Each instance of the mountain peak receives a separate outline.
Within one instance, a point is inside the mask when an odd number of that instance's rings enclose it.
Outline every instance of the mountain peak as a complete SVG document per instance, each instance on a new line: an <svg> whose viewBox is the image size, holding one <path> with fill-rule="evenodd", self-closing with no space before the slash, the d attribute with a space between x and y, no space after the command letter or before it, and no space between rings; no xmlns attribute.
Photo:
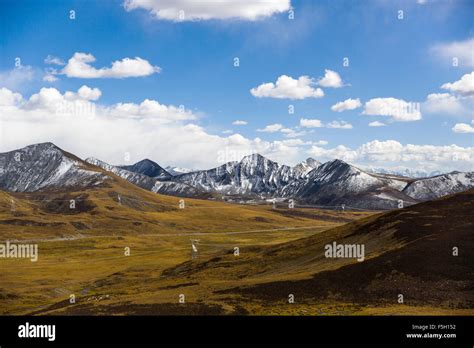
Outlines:
<svg viewBox="0 0 474 348"><path fill-rule="evenodd" d="M308 173L317 168L322 164L320 162L309 157L305 160L299 163L293 167L293 170L295 174L295 177L300 178L305 177Z"/></svg>
<svg viewBox="0 0 474 348"><path fill-rule="evenodd" d="M315 168L319 166L320 164L321 166L321 162L318 161L310 157L308 157L304 162L310 166L310 167Z"/></svg>
<svg viewBox="0 0 474 348"><path fill-rule="evenodd" d="M135 163L134 165L152 165L157 166L159 165L155 162L147 158L144 159L140 161Z"/></svg>
<svg viewBox="0 0 474 348"><path fill-rule="evenodd" d="M132 165L122 166L118 167L132 172L133 172L145 175L154 178L168 178L173 176L155 162L149 159L144 159Z"/></svg>
<svg viewBox="0 0 474 348"><path fill-rule="evenodd" d="M0 154L0 188L7 191L24 192L30 192L48 188L63 189L66 187L87 187L99 184L106 180L106 176L99 172L89 170L84 166L84 162L75 156L62 150L51 142L46 142L27 146L23 148Z"/></svg>
<svg viewBox="0 0 474 348"><path fill-rule="evenodd" d="M349 165L348 163L340 159L335 159L331 161L326 162L329 163L336 165Z"/></svg>
<svg viewBox="0 0 474 348"><path fill-rule="evenodd" d="M38 143L26 146L20 149L14 151L19 151L38 150L42 151L46 150L51 149L62 151L62 149L61 149L53 143L51 142L45 142L41 143Z"/></svg>
<svg viewBox="0 0 474 348"><path fill-rule="evenodd" d="M241 161L242 162L253 162L257 161L266 160L270 160L258 153L254 153L243 157Z"/></svg>

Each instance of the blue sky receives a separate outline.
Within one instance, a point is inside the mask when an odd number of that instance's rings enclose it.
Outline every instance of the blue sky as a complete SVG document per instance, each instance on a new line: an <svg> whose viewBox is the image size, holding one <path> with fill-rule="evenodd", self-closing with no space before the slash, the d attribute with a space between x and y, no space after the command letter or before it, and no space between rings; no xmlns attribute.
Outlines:
<svg viewBox="0 0 474 348"><path fill-rule="evenodd" d="M362 166L423 168L427 170L473 170L474 131L472 59L474 1L349 1L269 0L254 8L230 1L223 10L208 1L197 5L188 0L172 2L155 0L153 8L145 7L142 1L6 1L0 4L0 88L4 88L4 101L0 150L5 151L40 141L52 141L82 157L95 156L112 163L132 160L149 157L161 163L191 167L206 167L248 152L261 152L272 159L291 164L310 156L323 160L339 157ZM53 121L46 112L57 114L57 103L52 107L46 101L51 95L41 98L49 107L29 99L43 88L76 92L83 85L100 90L100 98L75 98L80 101L95 104L94 119L80 123L78 115L68 115ZM85 77L75 69L68 70L68 62L77 52L92 55L96 60L87 64L97 69L110 68L112 63L128 58L145 60L151 70L138 76L121 76L118 70L107 76ZM250 93L251 89L266 83L275 83L283 74L295 80L303 76L309 76L311 90L322 89L324 97L310 97L303 90L286 93ZM156 101L167 110L133 115L121 110L118 116L115 108L120 103L139 105L146 99ZM394 116L392 108L404 102L421 110L419 115ZM360 101L360 107L338 113L330 107L349 98ZM189 118L173 118L172 106L183 105ZM326 70L336 73L342 81L337 82L321 82ZM65 64L45 64L46 56L57 58ZM303 120L320 120L318 127L305 127ZM169 138L173 136L186 138L175 144ZM376 115L381 103L385 106L384 115ZM69 124L75 126L75 132L63 130ZM246 125L232 125L235 120L247 121ZM288 114L288 105L294 105L295 114ZM182 8L185 17L179 20L177 11ZM21 58L21 67L15 66L15 58ZM349 58L349 66L343 66L344 57ZM262 131L272 124L273 132ZM70 18L70 10L75 11L75 19ZM458 58L458 65L453 67L453 58ZM330 128L343 124L350 128ZM288 19L291 8L295 19ZM236 56L241 64L234 66ZM377 99L394 98L391 102ZM15 105L10 105L14 94ZM406 148L411 144L419 148Z"/></svg>

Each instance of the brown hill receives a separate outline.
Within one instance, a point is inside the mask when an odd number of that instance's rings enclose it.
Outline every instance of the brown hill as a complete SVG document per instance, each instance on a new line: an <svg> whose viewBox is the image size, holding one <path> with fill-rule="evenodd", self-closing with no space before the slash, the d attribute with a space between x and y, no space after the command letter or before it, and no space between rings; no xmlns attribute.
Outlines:
<svg viewBox="0 0 474 348"><path fill-rule="evenodd" d="M268 305L285 302L290 294L294 294L297 300L308 304L332 301L372 306L398 305L399 294L403 295L405 305L444 308L457 308L472 309L474 305L474 213L474 189L465 192L398 210L365 218L309 237L274 246L255 248L237 260L231 255L225 255L206 260L188 262L164 272L163 277L184 278L188 281L236 281L240 279L241 285L217 291L216 294L237 295L242 297L242 301L256 301ZM366 255L363 262L345 258L333 259L324 257L325 245L335 241L339 244L364 244ZM453 256L453 247L458 247L459 256Z"/></svg>

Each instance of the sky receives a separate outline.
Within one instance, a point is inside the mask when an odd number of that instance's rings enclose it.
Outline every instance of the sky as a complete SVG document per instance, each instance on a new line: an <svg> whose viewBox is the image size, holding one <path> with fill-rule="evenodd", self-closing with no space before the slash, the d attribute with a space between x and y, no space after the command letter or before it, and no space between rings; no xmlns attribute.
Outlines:
<svg viewBox="0 0 474 348"><path fill-rule="evenodd" d="M206 169L256 152L280 163L293 165L310 156L322 162L336 158L363 167L433 171L474 170L474 1L465 0L356 1L350 0L263 0L246 1L227 0L25 1L1 0L0 8L0 153L40 142L50 142L82 158L95 157L112 164L130 164L147 157L164 166L170 165L196 169Z"/></svg>

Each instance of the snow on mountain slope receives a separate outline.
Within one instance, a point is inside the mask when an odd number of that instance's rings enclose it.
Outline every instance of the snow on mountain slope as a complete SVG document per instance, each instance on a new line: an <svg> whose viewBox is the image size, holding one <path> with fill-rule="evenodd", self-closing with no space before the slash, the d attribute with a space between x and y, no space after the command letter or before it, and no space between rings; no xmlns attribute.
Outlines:
<svg viewBox="0 0 474 348"><path fill-rule="evenodd" d="M156 193L175 196L182 197L190 197L203 198L207 197L206 193L196 188L189 185L173 181L156 181L154 187L150 190Z"/></svg>
<svg viewBox="0 0 474 348"><path fill-rule="evenodd" d="M407 168L393 168L389 169L368 167L369 168L363 168L367 173L382 174L400 176L408 178L423 178L430 177L442 174L438 171L433 171L415 170Z"/></svg>
<svg viewBox="0 0 474 348"><path fill-rule="evenodd" d="M314 169L315 169L321 165L321 162L317 161L312 158L307 158L306 160L301 162L295 166L293 168L294 175L293 175L295 179L303 178L307 176L308 173Z"/></svg>
<svg viewBox="0 0 474 348"><path fill-rule="evenodd" d="M131 172L142 174L152 178L161 179L167 179L173 176L155 162L148 159L143 160L138 162L132 165L126 166L117 166L120 168L127 170Z"/></svg>
<svg viewBox="0 0 474 348"><path fill-rule="evenodd" d="M156 193L184 197L196 197L201 195L204 193L189 185L172 181L161 181L143 174L133 172L126 170L121 167L111 165L94 158L87 158L85 162L95 165L120 177L142 188Z"/></svg>
<svg viewBox="0 0 474 348"><path fill-rule="evenodd" d="M396 178L370 174L341 160L335 160L325 163L309 173L306 183L293 192L295 198L298 198L313 204L328 205L344 205L360 208L382 209L391 208L396 208L401 200L403 205L409 205L417 202L399 191L408 183L407 182Z"/></svg>
<svg viewBox="0 0 474 348"><path fill-rule="evenodd" d="M145 175L129 171L117 166L114 166L92 157L85 160L88 163L92 164L116 175L128 181L133 184L145 189L150 190L154 187L156 180Z"/></svg>
<svg viewBox="0 0 474 348"><path fill-rule="evenodd" d="M420 179L409 184L402 192L415 199L423 201L435 199L447 195L467 190L474 187L474 172L459 172L455 171L450 173L436 176L430 178Z"/></svg>
<svg viewBox="0 0 474 348"><path fill-rule="evenodd" d="M51 143L42 143L33 145L20 149L0 154L0 189L16 192L31 192L46 189L58 189L66 187L87 187L99 185L110 178L102 173L91 170L86 163L73 155L66 152Z"/></svg>
<svg viewBox="0 0 474 348"><path fill-rule="evenodd" d="M218 192L224 194L249 195L261 195L270 196L276 193L279 189L287 184L294 179L294 172L291 167L279 164L268 159L258 154L246 156L239 162L229 162L213 169L188 173L177 176L173 180L185 183L203 190L207 192Z"/></svg>
<svg viewBox="0 0 474 348"><path fill-rule="evenodd" d="M178 167L167 166L165 169L167 172L173 176L175 176L187 173L194 172L195 170L190 169L186 168Z"/></svg>
<svg viewBox="0 0 474 348"><path fill-rule="evenodd" d="M83 161L75 156L62 150L51 143L43 143L0 154L0 189L7 191L26 192L48 189L53 190L89 187L99 185L113 178L98 168L112 173L142 188L158 193L177 196L206 198L215 194L265 198L293 199L299 203L325 206L344 205L364 209L390 209L409 205L466 190L474 187L474 172L464 173L456 172L423 179L413 179L391 174L371 173L339 160L330 161L323 164L310 158L294 167L279 164L258 154L246 156L239 162L230 162L209 170L198 171L172 176L157 164L149 160L143 160L131 166L114 166L93 158ZM133 172L123 168L132 168Z"/></svg>

